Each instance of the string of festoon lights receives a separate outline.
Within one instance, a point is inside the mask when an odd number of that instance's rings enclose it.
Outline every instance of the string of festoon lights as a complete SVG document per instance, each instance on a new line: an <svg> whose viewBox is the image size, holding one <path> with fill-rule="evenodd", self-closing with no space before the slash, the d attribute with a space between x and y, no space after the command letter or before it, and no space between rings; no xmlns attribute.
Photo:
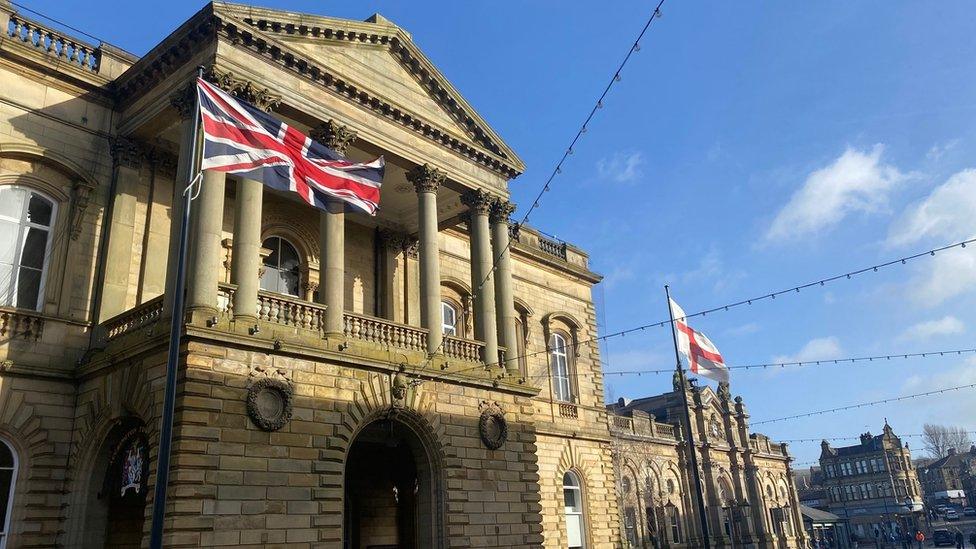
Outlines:
<svg viewBox="0 0 976 549"><path fill-rule="evenodd" d="M935 395L949 392L976 388L976 383L942 388L919 393L904 395L865 402L792 415L783 417L753 422L753 426L796 419L837 412L895 402Z"/></svg>
<svg viewBox="0 0 976 549"><path fill-rule="evenodd" d="M825 440L829 442L838 441L838 442L847 441L860 440L860 436L830 436L832 437L810 438L788 439L777 439L778 442L795 443L801 443L814 442L819 443ZM899 438L921 438L926 436L926 433L911 433L909 434L900 434L896 436ZM958 434L976 435L976 431L965 431Z"/></svg>
<svg viewBox="0 0 976 549"><path fill-rule="evenodd" d="M759 294L753 297L699 311L674 319L676 321L698 317L704 317L712 313L728 311L732 309L751 305L766 300L774 300L778 297L799 294L802 290L825 287L829 283L848 280L869 273L876 273L883 269L904 265L911 261L934 256L941 252L956 248L965 248L970 244L976 243L975 238L942 246L850 271L768 293ZM918 353L899 353L842 359L836 359L837 364L866 361L868 362L900 358L943 356L950 353L959 354L976 352L976 348ZM568 343L563 348L576 347L610 339L643 332L650 328L670 326L671 320L663 320L626 329L576 342ZM834 363L835 359L794 363L785 363L751 364L738 366L742 369L759 369L773 367L785 367L789 365L830 364ZM562 349L548 347L538 351L524 353L515 357L506 357L505 361L510 362ZM458 374L478 369L485 369L484 365L477 366L452 372ZM672 372L673 368L655 370L649 370L648 373ZM626 375L626 373L611 372L612 375ZM547 377L551 374L547 374L532 377ZM503 371L498 377L505 376Z"/></svg>
<svg viewBox="0 0 976 549"><path fill-rule="evenodd" d="M804 361L775 362L738 365L726 365L729 370L765 370L773 368L824 366L877 362L915 358L927 358L953 356L976 353L976 348L941 350L910 353L890 354ZM645 374L651 375L670 374L675 371L675 367L668 368L633 370L597 372L577 373L577 377L598 376L596 375L612 376L635 375L639 377ZM548 373L527 377L532 378L549 377Z"/></svg>
<svg viewBox="0 0 976 549"><path fill-rule="evenodd" d="M622 81L622 72L634 53L639 52L641 48L640 43L654 21L662 16L661 8L666 0L660 0L657 4L605 87L550 174L518 222L513 225L515 233L529 221L529 217L532 212L541 206L541 201L544 194L550 191L556 176L562 173L563 167L567 160L574 152L576 145L588 130L588 126L598 111L603 108L604 102L614 85ZM485 276L477 286L472 289L472 300L480 295L485 285L492 277L498 267L499 261L509 250L513 239L509 239L508 244L494 256L491 266ZM419 369L413 372L413 375L419 375L431 365L433 358L443 347L445 341L442 337L441 343L435 351L431 353ZM424 382L420 378L411 382L415 385ZM493 364L488 364L489 369Z"/></svg>

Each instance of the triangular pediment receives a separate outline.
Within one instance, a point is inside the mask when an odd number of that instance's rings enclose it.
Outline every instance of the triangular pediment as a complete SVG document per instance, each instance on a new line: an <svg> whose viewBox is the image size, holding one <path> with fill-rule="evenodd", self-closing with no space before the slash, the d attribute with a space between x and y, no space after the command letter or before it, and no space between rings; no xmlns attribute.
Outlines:
<svg viewBox="0 0 976 549"><path fill-rule="evenodd" d="M385 112L395 111L397 119L406 119L412 128L452 148L472 148L506 167L513 177L524 170L524 164L415 45L409 34L378 14L364 22L316 16L234 4L213 4L216 14L269 41L273 41L290 54L294 53L295 61L326 70L332 78L353 89L367 92L374 101L369 101Z"/></svg>

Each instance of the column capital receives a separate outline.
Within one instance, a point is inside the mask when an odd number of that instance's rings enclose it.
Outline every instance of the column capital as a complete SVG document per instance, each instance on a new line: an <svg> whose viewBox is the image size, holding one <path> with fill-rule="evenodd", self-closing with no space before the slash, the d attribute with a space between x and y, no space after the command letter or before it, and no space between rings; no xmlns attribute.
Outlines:
<svg viewBox="0 0 976 549"><path fill-rule="evenodd" d="M409 182L413 183L418 193L427 192L436 193L438 189L443 183L445 179L445 173L427 163L422 165L419 165L407 172L406 176Z"/></svg>
<svg viewBox="0 0 976 549"><path fill-rule="evenodd" d="M492 210L497 199L482 189L475 189L461 194L461 202L468 207L472 214L479 215L488 215Z"/></svg>
<svg viewBox="0 0 976 549"><path fill-rule="evenodd" d="M357 138L357 133L351 130L346 126L338 123L332 118L316 127L310 131L310 137L341 155L345 155L348 145Z"/></svg>
<svg viewBox="0 0 976 549"><path fill-rule="evenodd" d="M193 115L195 111L196 93L196 86L195 82L188 82L169 97L171 105L178 111L181 120L185 121L190 119Z"/></svg>
<svg viewBox="0 0 976 549"><path fill-rule="evenodd" d="M404 232L398 231L391 229L381 229L378 234L381 245L386 249L397 253L402 252L409 252L411 248L416 252L418 239Z"/></svg>
<svg viewBox="0 0 976 549"><path fill-rule="evenodd" d="M117 167L124 167L138 169L141 165L143 158L145 155L139 143L126 137L113 137L110 142L110 150L113 160L113 165Z"/></svg>
<svg viewBox="0 0 976 549"><path fill-rule="evenodd" d="M516 205L509 201L504 199L499 198L494 201L491 208L490 220L495 223L508 223L511 215L516 210Z"/></svg>
<svg viewBox="0 0 976 549"><path fill-rule="evenodd" d="M269 112L280 104L281 96L273 93L267 88L261 89L249 81L235 78L231 72L224 72L211 65L204 73L204 79L226 92L241 100L248 102L265 112Z"/></svg>

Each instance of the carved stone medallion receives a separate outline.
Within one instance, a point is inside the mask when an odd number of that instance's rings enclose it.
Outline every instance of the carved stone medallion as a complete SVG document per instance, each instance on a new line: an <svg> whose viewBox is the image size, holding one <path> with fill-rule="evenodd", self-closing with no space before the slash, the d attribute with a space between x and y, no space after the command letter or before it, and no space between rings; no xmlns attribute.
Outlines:
<svg viewBox="0 0 976 549"><path fill-rule="evenodd" d="M506 442L508 434L508 429L507 422L501 409L495 404L491 404L483 407L479 423L479 430L482 441L486 447L492 450L498 449Z"/></svg>
<svg viewBox="0 0 976 549"><path fill-rule="evenodd" d="M283 381L269 378L263 378L254 382L248 390L247 401L247 412L256 426L265 431L275 431L280 429L290 420L292 413L292 395L293 391L291 385Z"/></svg>

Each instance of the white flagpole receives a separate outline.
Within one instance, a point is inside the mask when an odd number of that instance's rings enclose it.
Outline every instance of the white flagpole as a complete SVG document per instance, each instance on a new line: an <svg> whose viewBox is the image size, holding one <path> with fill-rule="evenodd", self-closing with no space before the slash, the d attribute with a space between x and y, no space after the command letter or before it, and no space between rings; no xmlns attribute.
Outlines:
<svg viewBox="0 0 976 549"><path fill-rule="evenodd" d="M692 422L686 390L686 379L684 370L682 366L678 346L676 330L669 289L666 283L665 288L675 354L677 372L680 384L679 392L681 397L684 411L685 435L691 464L695 498L702 531L702 547L710 549L710 537L705 505L696 453L696 443L692 434L691 423Z"/></svg>
<svg viewBox="0 0 976 549"><path fill-rule="evenodd" d="M173 294L170 330L163 409L162 413L156 478L154 492L150 542L150 549L161 549L170 464L175 405L179 353L184 317L185 287L185 268L188 231L192 198L192 187L196 182L199 163L198 136L200 124L200 108L198 94L195 90L195 105L192 126L192 144L190 150L190 165L188 182L182 193L183 208L178 236L177 266L173 288L168 288ZM198 67L197 77L202 79L204 68Z"/></svg>

